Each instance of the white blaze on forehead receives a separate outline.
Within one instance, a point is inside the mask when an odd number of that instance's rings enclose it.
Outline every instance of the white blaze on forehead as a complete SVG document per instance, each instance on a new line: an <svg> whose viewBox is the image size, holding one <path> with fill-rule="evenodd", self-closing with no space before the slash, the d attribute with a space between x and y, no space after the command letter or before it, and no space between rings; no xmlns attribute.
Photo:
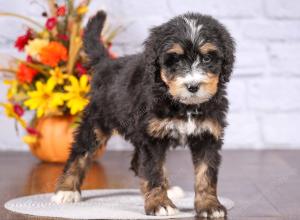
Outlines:
<svg viewBox="0 0 300 220"><path fill-rule="evenodd" d="M200 63L200 59L198 55L197 58L193 63L191 67L191 71L194 72L195 72L199 71L199 67L198 67Z"/></svg>
<svg viewBox="0 0 300 220"><path fill-rule="evenodd" d="M190 69L189 73L182 77L178 77L179 80L183 83L199 83L207 78L206 77L203 71L198 67L200 63L200 61L199 56L194 62L191 67L191 71Z"/></svg>
<svg viewBox="0 0 300 220"><path fill-rule="evenodd" d="M195 41L197 38L202 27L202 25L197 25L197 21L196 19L192 19L184 17L183 18L186 23L190 28L190 36L192 41Z"/></svg>

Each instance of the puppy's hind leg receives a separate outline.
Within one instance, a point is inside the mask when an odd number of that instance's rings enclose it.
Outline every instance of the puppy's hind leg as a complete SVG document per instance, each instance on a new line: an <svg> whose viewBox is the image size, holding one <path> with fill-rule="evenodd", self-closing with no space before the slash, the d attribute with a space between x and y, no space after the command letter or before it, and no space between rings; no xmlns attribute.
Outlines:
<svg viewBox="0 0 300 220"><path fill-rule="evenodd" d="M55 195L52 197L52 201L53 201L59 204L61 203L65 203L76 202L80 201L81 196L80 193L80 187L91 159L91 156L89 152L83 153L79 153L75 151L72 150L71 154L64 169L63 173L60 177L57 184L56 189Z"/></svg>
<svg viewBox="0 0 300 220"><path fill-rule="evenodd" d="M64 168L63 173L59 179L57 184L56 191L55 195L52 197L52 201L58 203L63 203L76 202L80 201L80 187L82 183L89 166L92 160L93 155L98 148L106 142L109 136L107 135L98 128L95 128L94 123L86 117L84 117L74 137L75 141L72 146L71 152L68 160Z"/></svg>

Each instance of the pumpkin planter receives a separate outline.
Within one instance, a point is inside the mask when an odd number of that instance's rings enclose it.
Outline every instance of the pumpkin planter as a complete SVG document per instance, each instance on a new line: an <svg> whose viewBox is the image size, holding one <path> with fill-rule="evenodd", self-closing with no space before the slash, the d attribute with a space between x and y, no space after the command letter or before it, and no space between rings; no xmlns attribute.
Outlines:
<svg viewBox="0 0 300 220"><path fill-rule="evenodd" d="M35 123L35 128L39 134L38 137L37 142L29 145L32 154L38 158L43 161L50 162L65 162L68 158L70 151L71 145L73 141L73 133L75 129L72 125L74 121L74 117L68 116L52 116L50 117L43 117L37 120L36 125ZM105 146L101 146L95 154L94 159L99 158L103 154L105 150Z"/></svg>
<svg viewBox="0 0 300 220"><path fill-rule="evenodd" d="M28 177L23 187L23 191L26 195L31 194L48 193L54 191L56 186L57 180L60 176L64 167L64 164L52 163L48 163L40 162L32 166L31 171L27 176ZM108 181L105 169L101 164L102 163L92 162L87 172L81 188L84 189L93 189L108 188Z"/></svg>

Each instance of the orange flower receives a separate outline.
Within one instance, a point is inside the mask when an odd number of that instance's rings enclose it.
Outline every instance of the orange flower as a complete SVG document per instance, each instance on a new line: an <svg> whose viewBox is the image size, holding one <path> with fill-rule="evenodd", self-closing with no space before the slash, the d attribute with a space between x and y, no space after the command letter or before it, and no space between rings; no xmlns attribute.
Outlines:
<svg viewBox="0 0 300 220"><path fill-rule="evenodd" d="M40 58L42 63L50 66L53 67L57 66L57 64L61 61L66 61L67 59L67 50L61 43L57 42L50 42L47 46L43 47L40 53Z"/></svg>
<svg viewBox="0 0 300 220"><path fill-rule="evenodd" d="M19 82L24 83L31 83L33 79L37 73L37 71L36 70L29 67L22 63L19 66L19 68L17 74L17 78Z"/></svg>

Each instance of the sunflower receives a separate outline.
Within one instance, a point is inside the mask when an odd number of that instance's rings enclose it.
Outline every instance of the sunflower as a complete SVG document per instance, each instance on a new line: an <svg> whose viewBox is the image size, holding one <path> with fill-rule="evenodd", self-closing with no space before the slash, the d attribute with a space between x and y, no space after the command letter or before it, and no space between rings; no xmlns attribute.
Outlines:
<svg viewBox="0 0 300 220"><path fill-rule="evenodd" d="M79 80L76 77L72 76L68 77L71 84L64 87L65 91L67 92L64 96L64 98L67 102L67 107L70 108L70 113L73 115L83 110L84 108L88 103L87 95L90 89L90 88L87 75L82 75Z"/></svg>
<svg viewBox="0 0 300 220"><path fill-rule="evenodd" d="M36 84L36 90L28 93L29 99L27 99L24 103L24 105L28 107L31 110L36 110L37 112L37 117L40 117L46 114L48 114L56 111L59 106L63 105L64 101L63 98L63 94L59 92L54 92L55 84L53 81L49 80L45 84L39 81Z"/></svg>

